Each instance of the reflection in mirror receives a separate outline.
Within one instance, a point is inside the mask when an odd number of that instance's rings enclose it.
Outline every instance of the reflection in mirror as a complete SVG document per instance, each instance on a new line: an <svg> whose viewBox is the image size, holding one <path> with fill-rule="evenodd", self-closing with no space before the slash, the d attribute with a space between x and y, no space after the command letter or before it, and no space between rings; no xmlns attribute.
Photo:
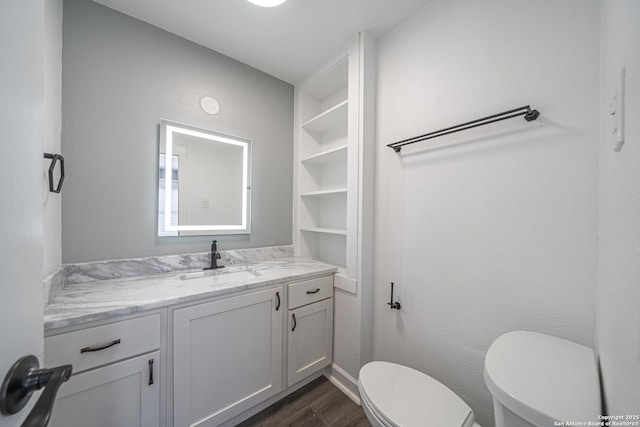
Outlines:
<svg viewBox="0 0 640 427"><path fill-rule="evenodd" d="M251 140L241 138L168 121L160 120L159 170L158 236L172 236L214 234L250 234L250 184Z"/></svg>

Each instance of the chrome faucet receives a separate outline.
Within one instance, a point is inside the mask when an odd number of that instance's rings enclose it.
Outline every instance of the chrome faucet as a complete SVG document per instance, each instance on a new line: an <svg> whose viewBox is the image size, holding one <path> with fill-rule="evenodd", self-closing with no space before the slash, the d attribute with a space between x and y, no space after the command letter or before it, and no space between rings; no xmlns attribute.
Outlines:
<svg viewBox="0 0 640 427"><path fill-rule="evenodd" d="M217 240L213 240L212 242L211 249L211 265L208 267L203 268L203 270L208 270L213 269L224 268L224 266L218 265L217 264L217 260L221 258L221 256L219 252L218 254L217 247Z"/></svg>

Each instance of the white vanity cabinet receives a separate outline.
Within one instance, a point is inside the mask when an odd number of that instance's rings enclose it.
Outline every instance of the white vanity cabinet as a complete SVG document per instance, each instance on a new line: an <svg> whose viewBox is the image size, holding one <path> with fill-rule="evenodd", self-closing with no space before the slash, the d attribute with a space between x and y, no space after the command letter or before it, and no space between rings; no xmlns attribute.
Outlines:
<svg viewBox="0 0 640 427"><path fill-rule="evenodd" d="M137 312L135 305L128 308L132 315L50 329L45 338L45 362L47 366L70 364L74 367L72 378L61 386L54 406L50 427L207 427L236 425L321 375L332 360L334 269L321 266L322 272L298 273L297 277L306 277L293 282L292 269L277 269L278 276L268 270L263 283L253 284L254 290L241 283L224 288L205 299L202 292L182 299L174 299L164 307Z"/></svg>
<svg viewBox="0 0 640 427"><path fill-rule="evenodd" d="M211 427L219 425L282 391L283 332L284 314L286 310L283 285L204 303L173 309L173 422L176 427L196 426L201 427Z"/></svg>
<svg viewBox="0 0 640 427"><path fill-rule="evenodd" d="M332 361L333 337L333 275L318 278L288 285L288 310L287 367L287 386L291 386L301 380L329 365Z"/></svg>
<svg viewBox="0 0 640 427"><path fill-rule="evenodd" d="M45 337L45 359L47 364L52 366L69 363L73 364L73 375L59 390L50 423L51 427L97 427L101 426L156 427L160 424L160 348L161 324L160 313L148 315Z"/></svg>

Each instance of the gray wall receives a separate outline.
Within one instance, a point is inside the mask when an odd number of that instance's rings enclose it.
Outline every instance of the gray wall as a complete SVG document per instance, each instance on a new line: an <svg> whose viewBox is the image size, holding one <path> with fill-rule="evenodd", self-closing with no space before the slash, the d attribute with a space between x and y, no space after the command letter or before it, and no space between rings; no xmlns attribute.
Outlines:
<svg viewBox="0 0 640 427"><path fill-rule="evenodd" d="M67 177L62 197L62 259L63 263L206 251L212 237L157 237L157 189L158 123L163 118L251 139L253 143L252 230L251 235L217 236L221 250L291 244L292 216L293 86L227 57L145 23L86 0L65 0L63 31L62 150L66 160ZM200 108L199 101L203 95L213 96L220 102L221 110L217 116L206 115Z"/></svg>

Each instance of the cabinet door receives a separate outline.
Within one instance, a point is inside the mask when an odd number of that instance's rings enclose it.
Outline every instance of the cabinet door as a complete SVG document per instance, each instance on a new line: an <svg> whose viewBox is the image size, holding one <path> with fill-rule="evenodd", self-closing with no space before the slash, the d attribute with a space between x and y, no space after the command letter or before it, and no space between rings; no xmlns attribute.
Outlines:
<svg viewBox="0 0 640 427"><path fill-rule="evenodd" d="M275 288L174 310L173 327L174 422L175 426L215 426L248 409L282 390L282 380L283 312L287 309L280 303L283 288Z"/></svg>
<svg viewBox="0 0 640 427"><path fill-rule="evenodd" d="M139 427L157 427L159 423L160 402L159 395L159 373L160 359L159 352L154 352L72 376L70 380L61 386L52 414L50 427L111 427L116 426Z"/></svg>
<svg viewBox="0 0 640 427"><path fill-rule="evenodd" d="M291 386L311 374L327 366L332 362L333 318L333 298L324 300L289 311L288 334L287 386Z"/></svg>

